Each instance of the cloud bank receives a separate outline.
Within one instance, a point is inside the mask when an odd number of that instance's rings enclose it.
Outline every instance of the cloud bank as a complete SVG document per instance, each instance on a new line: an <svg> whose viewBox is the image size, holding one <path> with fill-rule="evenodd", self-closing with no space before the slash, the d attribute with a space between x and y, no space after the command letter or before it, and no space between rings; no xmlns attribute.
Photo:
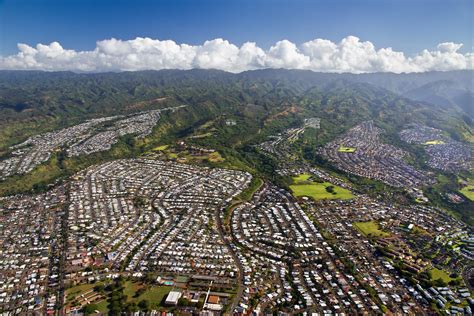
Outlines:
<svg viewBox="0 0 474 316"><path fill-rule="evenodd" d="M0 57L0 69L18 69L55 71L68 70L82 72L126 71L172 69L217 69L232 72L269 68L303 69L321 72L348 72L355 73L378 72L416 72L473 69L474 54L472 52L464 54L459 52L462 44L448 42L439 44L435 50L424 50L414 56L407 56L402 52L394 51L391 47L378 49L369 41L362 41L354 36L348 36L337 43L324 39L317 39L297 45L287 40L279 41L267 50L262 49L253 42L247 42L239 47L223 39L208 40L201 45L178 44L171 40L160 40L138 37L132 40L107 39L97 42L94 51L78 51L65 49L57 42L53 42L48 45L38 44L34 47L22 43L18 44L19 52L15 55Z"/></svg>

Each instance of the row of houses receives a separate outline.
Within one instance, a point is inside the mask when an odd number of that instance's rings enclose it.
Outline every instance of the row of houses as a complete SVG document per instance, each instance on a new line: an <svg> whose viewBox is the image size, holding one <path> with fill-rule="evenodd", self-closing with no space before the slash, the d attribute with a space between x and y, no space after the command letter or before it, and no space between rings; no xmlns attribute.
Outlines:
<svg viewBox="0 0 474 316"><path fill-rule="evenodd" d="M2 199L0 206L0 310L14 314L33 313L43 314L54 311L58 300L57 293L59 288L60 274L59 270L61 247L61 224L62 204L65 199L65 192L61 186L48 193L34 196L24 195L19 195Z"/></svg>
<svg viewBox="0 0 474 316"><path fill-rule="evenodd" d="M454 140L442 133L444 131L419 124L412 124L400 132L400 138L407 143L424 145L429 158L427 162L431 167L448 172L458 172L462 170L471 170L474 166L472 157L473 153L473 149L472 145L462 143Z"/></svg>
<svg viewBox="0 0 474 316"><path fill-rule="evenodd" d="M432 183L435 183L433 177L426 172L418 170L406 163L404 159L409 155L395 146L383 143L380 139L381 129L375 127L372 121L368 121L357 125L335 140L320 148L318 153L332 163L341 170L364 177L381 181L391 186L408 188L413 187L418 187Z"/></svg>
<svg viewBox="0 0 474 316"><path fill-rule="evenodd" d="M54 152L65 149L68 156L74 156L85 155L100 151L104 151L110 149L112 145L118 141L119 137L130 134L135 135L140 138L150 134L160 117L161 111L174 111L185 106L186 105L142 112L131 114L126 116L122 115L98 118L89 120L83 123L66 128L33 136L29 138L24 142L11 147L10 149L11 153L4 159L0 161L0 181L15 174L23 174L31 172L35 167L49 160Z"/></svg>

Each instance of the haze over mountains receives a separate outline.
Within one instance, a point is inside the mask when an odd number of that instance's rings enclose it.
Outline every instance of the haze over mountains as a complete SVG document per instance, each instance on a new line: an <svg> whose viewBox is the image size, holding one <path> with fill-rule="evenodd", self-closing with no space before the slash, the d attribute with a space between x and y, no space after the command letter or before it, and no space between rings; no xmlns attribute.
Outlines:
<svg viewBox="0 0 474 316"><path fill-rule="evenodd" d="M139 87L148 86L158 89L171 86L196 84L202 86L213 84L222 86L236 83L249 86L253 83L265 81L274 85L282 84L300 91L314 87L326 90L334 84L364 83L387 90L407 98L428 103L449 109L459 110L472 117L473 113L474 95L473 70L400 74L388 73L354 74L317 73L311 71L297 70L271 69L248 71L236 74L213 70L171 70L86 74L80 74L69 72L55 72L51 73L35 71L0 71L0 107L3 111L11 109L19 113L44 101L29 98L30 94L48 94L48 88L52 93L72 84L74 89L94 83L98 85L90 92L105 93L108 87L120 90L125 85L130 85L126 97L133 99L140 96Z"/></svg>
<svg viewBox="0 0 474 316"><path fill-rule="evenodd" d="M336 80L344 80L350 82L367 83L390 91L413 100L422 101L445 107L452 107L463 110L471 116L474 115L473 111L474 99L474 84L473 79L474 71L467 70L442 72L406 73L402 74L388 73L354 74L333 74L296 71L291 70L287 71L281 70L263 70L261 71L249 72L242 74L251 77L253 72L257 76L262 75L268 79L272 76L282 79L285 77L290 80L301 81L306 81L314 85L323 86L329 82ZM267 75L263 74L267 71Z"/></svg>

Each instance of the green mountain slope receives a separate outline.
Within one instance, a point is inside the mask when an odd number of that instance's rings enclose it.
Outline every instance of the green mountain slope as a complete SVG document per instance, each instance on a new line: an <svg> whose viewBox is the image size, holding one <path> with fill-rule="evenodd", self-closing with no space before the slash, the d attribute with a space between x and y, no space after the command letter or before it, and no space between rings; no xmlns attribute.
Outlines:
<svg viewBox="0 0 474 316"><path fill-rule="evenodd" d="M304 150L312 151L363 121L371 120L385 131L384 140L411 152L415 158L410 162L420 167L425 167L420 149L400 141L397 133L409 123L423 124L441 129L457 140L472 139L472 120L460 107L431 104L423 101L414 101L392 91L405 92L408 87L402 84L403 79L408 83L427 81L427 76L416 76L388 74L357 75L347 74L328 74L291 70L263 70L235 74L210 70L164 70L154 71L92 74L0 71L0 157L10 152L9 146L22 141L32 135L76 124L90 118L129 113L184 104L189 106L173 113L164 113L151 135L142 141L124 138L110 151L72 159L53 159L30 175L13 177L0 185L0 194L19 192L40 187L91 164L106 160L139 155L159 145L170 144L181 138L195 145L218 149L226 158L224 166L242 168L274 179L275 161L257 151L253 146L288 128L301 126L305 118L318 117L322 119L322 127L314 138L305 140ZM440 190L453 190L454 180ZM226 124L227 119L235 121L235 126ZM437 81L442 74L436 73L433 78ZM460 212L464 214L464 207L459 206ZM378 83L368 83L378 78ZM202 138L195 135L211 135Z"/></svg>

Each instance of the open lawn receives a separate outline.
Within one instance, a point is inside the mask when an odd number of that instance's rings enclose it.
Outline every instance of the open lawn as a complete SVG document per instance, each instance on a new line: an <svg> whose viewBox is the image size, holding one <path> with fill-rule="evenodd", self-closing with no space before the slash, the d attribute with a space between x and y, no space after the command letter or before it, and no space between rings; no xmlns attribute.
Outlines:
<svg viewBox="0 0 474 316"><path fill-rule="evenodd" d="M429 140L431 141L427 141L423 144L428 145L435 145L444 144L445 142L441 140Z"/></svg>
<svg viewBox="0 0 474 316"><path fill-rule="evenodd" d="M133 302L138 303L143 300L148 300L152 308L157 308L161 306L160 304L165 296L171 291L173 287L169 286L152 286L144 284L140 282L132 281L126 281L124 284L124 288L123 292L126 297L128 302ZM100 307L107 310L107 303L105 300ZM137 297L135 296L138 291L145 289L145 290L142 294Z"/></svg>
<svg viewBox="0 0 474 316"><path fill-rule="evenodd" d="M458 191L462 194L468 199L472 201L474 201L474 179L470 178L465 179L458 177L458 183L463 187Z"/></svg>
<svg viewBox="0 0 474 316"><path fill-rule="evenodd" d="M127 299L132 299L136 292L142 287L139 283L128 281L124 283L124 294L129 298Z"/></svg>
<svg viewBox="0 0 474 316"><path fill-rule="evenodd" d="M88 284L81 284L70 288L66 290L65 297L66 295L66 303L70 302L76 298L77 297L92 290L96 284L90 284L86 283Z"/></svg>
<svg viewBox="0 0 474 316"><path fill-rule="evenodd" d="M294 184L290 185L290 188L294 196L305 196L313 198L314 200L329 199L340 199L345 200L350 199L354 197L350 191L346 189L332 184L328 182L317 183L309 180L310 176L311 175L304 174L293 177ZM333 192L329 192L325 189L331 186L333 187Z"/></svg>
<svg viewBox="0 0 474 316"><path fill-rule="evenodd" d="M108 313L108 305L109 305L106 299L103 300L99 302L94 304L97 306L97 310L101 313L106 314Z"/></svg>
<svg viewBox="0 0 474 316"><path fill-rule="evenodd" d="M453 280L449 275L449 274L442 270L435 268L431 268L433 269L429 270L429 274L431 278L432 281L439 279L441 279L445 282L448 283L452 280Z"/></svg>
<svg viewBox="0 0 474 316"><path fill-rule="evenodd" d="M156 308L160 306L160 304L165 296L172 290L172 286L152 286L154 287L149 287L146 291L137 298L134 298L133 301L137 302L137 303L143 300L148 300L151 304L151 308Z"/></svg>
<svg viewBox="0 0 474 316"><path fill-rule="evenodd" d="M366 222L354 222L353 224L360 232L366 236L383 237L389 236L389 233L382 231L379 226L377 222L373 221L370 221Z"/></svg>
<svg viewBox="0 0 474 316"><path fill-rule="evenodd" d="M179 157L178 156L176 153L168 153L168 157L171 159L175 159Z"/></svg>
<svg viewBox="0 0 474 316"><path fill-rule="evenodd" d="M350 153L354 153L357 149L353 147L346 147L342 145L341 145L338 150L338 152Z"/></svg>
<svg viewBox="0 0 474 316"><path fill-rule="evenodd" d="M427 231L424 229L416 225L412 228L411 233L416 234L429 235L428 231Z"/></svg>
<svg viewBox="0 0 474 316"><path fill-rule="evenodd" d="M138 303L143 300L149 300L151 308L164 307L160 304L166 296L174 287L168 286L154 286L146 285L140 282L132 281L125 281L124 286L123 293L126 297L126 301ZM66 304L70 304L74 299L83 294L92 291L94 286L99 283L94 284L82 284L66 290L66 295L67 299ZM109 305L106 298L101 301L95 302L94 305L100 312L105 314L108 313L108 305ZM134 295L141 289L146 289L143 293L137 297Z"/></svg>
<svg viewBox="0 0 474 316"><path fill-rule="evenodd" d="M170 145L163 145L156 147L152 150L157 151L162 151L166 150L169 146Z"/></svg>
<svg viewBox="0 0 474 316"><path fill-rule="evenodd" d="M299 174L301 175L294 176L293 179L294 183L298 184L302 184L302 182L304 182L308 181L311 176L310 174Z"/></svg>
<svg viewBox="0 0 474 316"><path fill-rule="evenodd" d="M461 193L467 198L472 201L474 201L474 185L468 185L459 190L460 194Z"/></svg>

